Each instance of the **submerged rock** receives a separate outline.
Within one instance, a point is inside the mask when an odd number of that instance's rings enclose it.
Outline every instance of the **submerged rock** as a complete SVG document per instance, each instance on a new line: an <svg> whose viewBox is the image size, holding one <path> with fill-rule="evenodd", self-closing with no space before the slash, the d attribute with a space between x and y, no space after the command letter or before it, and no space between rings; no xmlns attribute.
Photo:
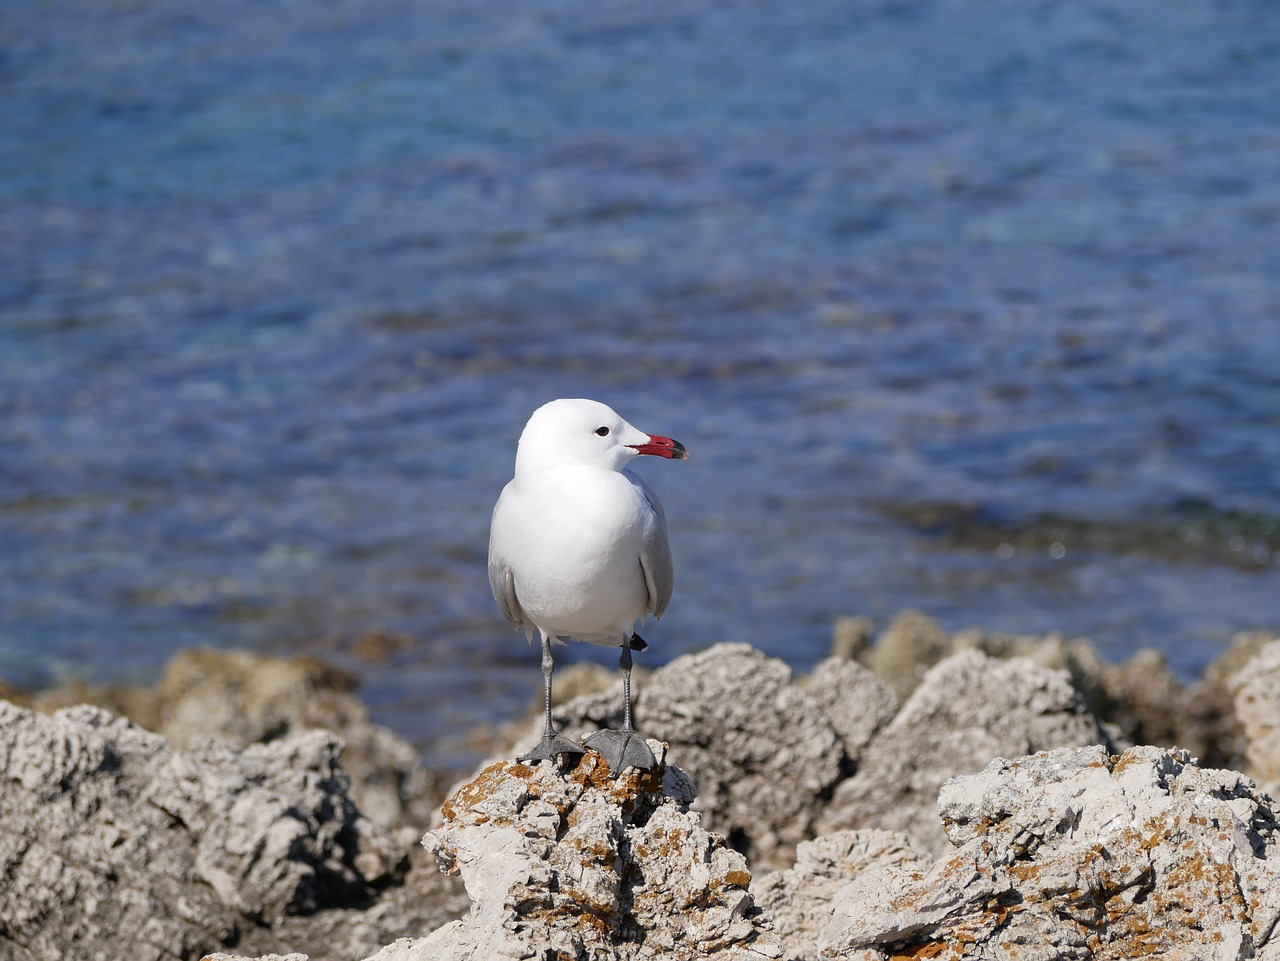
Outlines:
<svg viewBox="0 0 1280 961"><path fill-rule="evenodd" d="M1235 772L1197 768L1186 753L1151 747L1134 748L1117 757L1096 746L1063 749L1014 760L996 759L983 772L951 781L940 795L939 810L955 850L926 869L887 862L863 871L834 898L832 919L820 947L819 957L880 961L898 957L1023 959L1030 961L1082 958L1109 961L1155 956L1175 961L1217 961L1280 957L1276 927L1280 914L1280 837L1270 799Z"/></svg>
<svg viewBox="0 0 1280 961"><path fill-rule="evenodd" d="M375 961L485 961L500 958L560 957L626 961L718 958L743 960L780 957L781 949L748 891L750 876L744 857L701 827L699 816L688 809L694 789L682 771L665 765L665 746L651 740L661 770L641 773L632 768L614 780L598 754L589 753L564 775L552 763L501 762L491 765L444 803L444 825L428 834L423 842L445 869L461 875L474 905L469 915L423 938L398 941L375 956Z"/></svg>

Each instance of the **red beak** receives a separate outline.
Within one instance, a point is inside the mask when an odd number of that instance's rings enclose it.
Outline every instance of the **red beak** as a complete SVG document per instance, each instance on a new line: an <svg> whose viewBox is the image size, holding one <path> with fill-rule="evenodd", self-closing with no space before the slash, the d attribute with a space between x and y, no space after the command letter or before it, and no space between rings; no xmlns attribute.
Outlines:
<svg viewBox="0 0 1280 961"><path fill-rule="evenodd" d="M635 445L629 445L639 453L654 455L670 459L676 459L689 460L689 454L684 445L667 437L656 435L650 435L647 443Z"/></svg>

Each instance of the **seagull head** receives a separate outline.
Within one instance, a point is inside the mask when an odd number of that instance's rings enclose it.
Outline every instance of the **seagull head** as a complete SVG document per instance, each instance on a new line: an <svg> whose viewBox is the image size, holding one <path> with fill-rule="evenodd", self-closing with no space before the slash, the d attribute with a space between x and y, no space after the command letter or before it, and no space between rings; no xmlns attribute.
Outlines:
<svg viewBox="0 0 1280 961"><path fill-rule="evenodd" d="M607 405L589 399L558 399L545 404L533 413L525 427L517 447L516 473L569 464L591 466L620 472L636 456L647 454L673 459L688 459L688 452L682 444L667 437L645 433L629 424Z"/></svg>

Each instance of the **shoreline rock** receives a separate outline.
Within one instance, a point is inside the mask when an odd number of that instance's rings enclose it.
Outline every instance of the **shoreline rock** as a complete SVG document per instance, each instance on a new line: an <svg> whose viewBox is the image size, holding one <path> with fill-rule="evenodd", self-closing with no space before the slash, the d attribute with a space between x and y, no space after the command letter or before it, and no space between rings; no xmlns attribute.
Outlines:
<svg viewBox="0 0 1280 961"><path fill-rule="evenodd" d="M866 870L835 895L817 956L883 961L892 957L1050 959L1080 957L1111 961L1147 956L1203 961L1280 957L1276 928L1280 913L1280 838L1271 799L1235 772L1198 768L1186 752L1139 746L1115 756L1098 746L1062 749L1013 760L996 759L980 773L954 779L944 787L937 807L955 849L929 866L889 863Z"/></svg>
<svg viewBox="0 0 1280 961"><path fill-rule="evenodd" d="M970 944L972 956L1120 958L1150 948L1171 959L1280 958L1280 905L1275 804L1267 793L1280 779L1280 642L1265 634L1243 637L1198 686L1182 687L1156 657L1111 667L1075 642L941 634L916 617L887 634L928 658L900 702L891 685L850 657L830 657L804 678L746 645L722 645L672 661L646 678L636 703L638 722L668 764L660 777L607 779L596 754L567 770L500 760L458 787L422 848L433 784L381 736L343 682L313 664L263 666L253 655L186 655L152 720L171 740L97 708L73 707L45 717L0 701L0 869L10 881L0 893L0 957L37 961L62 957L225 960L274 952L293 961L410 961L512 956L534 949L623 961L652 957L818 958L959 957L955 944ZM559 722L574 735L616 722L616 690L582 694L560 708ZM1183 744L1128 746L1132 731L1174 733L1204 724L1194 736L1262 781L1262 790L1235 769L1195 761ZM393 792L365 794L382 824L365 815L346 761L393 773ZM861 622L843 631L843 653L859 656L871 631ZM210 740L198 728L205 715L242 742ZM353 736L353 751L321 728L327 719ZM458 869L470 894L435 869L437 862Z"/></svg>
<svg viewBox="0 0 1280 961"><path fill-rule="evenodd" d="M340 745L328 732L312 732L270 744L237 749L213 740L181 753L159 736L98 708L80 706L45 716L0 701L0 875L0 941L8 958L48 961L74 956L153 959L186 958L199 950L238 943L275 946L272 928L288 918L374 902L381 891L401 881L406 867L405 850L358 812L347 793L347 776L337 761Z"/></svg>
<svg viewBox="0 0 1280 961"><path fill-rule="evenodd" d="M665 763L666 745L650 740L660 769L644 773L631 769L614 779L600 756L592 751L563 773L554 764L504 761L489 766L444 804L444 824L422 840L446 871L460 873L474 904L470 914L422 939L389 947L370 961L486 961L491 958L562 957L643 961L647 959L751 961L779 958L783 952L748 892L751 876L745 858L703 827L689 806L696 792L685 773Z"/></svg>
<svg viewBox="0 0 1280 961"><path fill-rule="evenodd" d="M385 829L429 822L442 796L437 777L423 768L415 748L387 728L370 722L368 708L353 694L357 678L313 656L277 657L244 651L197 648L177 652L168 662L154 689L110 685L92 686L78 682L10 699L46 714L82 703L90 703L127 717L143 728L161 735L179 749L213 736L241 746L271 742L295 734L318 730L332 731L343 740L345 769L351 780L351 791L363 814Z"/></svg>

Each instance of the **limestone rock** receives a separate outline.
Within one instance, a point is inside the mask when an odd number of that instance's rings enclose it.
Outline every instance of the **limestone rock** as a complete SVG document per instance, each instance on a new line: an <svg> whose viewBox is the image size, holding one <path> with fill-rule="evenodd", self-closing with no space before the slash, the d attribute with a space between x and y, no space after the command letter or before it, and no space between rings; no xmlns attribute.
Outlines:
<svg viewBox="0 0 1280 961"><path fill-rule="evenodd" d="M874 673L856 661L832 657L819 663L805 681L803 689L816 702L830 724L842 741L844 753L855 762L873 738L893 719L899 708L898 699L892 690Z"/></svg>
<svg viewBox="0 0 1280 961"><path fill-rule="evenodd" d="M171 658L155 690L114 685L93 686L77 682L30 696L28 705L46 713L87 702L123 715L182 749L199 740L217 736L239 745L272 742L288 735L317 730L334 731L343 741L342 765L352 779L351 793L364 815L383 828L428 824L439 796L415 749L388 729L370 721L366 706L352 693L356 678L316 657L274 657L245 651L199 648L181 651Z"/></svg>
<svg viewBox="0 0 1280 961"><path fill-rule="evenodd" d="M870 647L874 633L874 624L870 618L854 616L842 616L837 619L833 627L830 656L842 659L861 659Z"/></svg>
<svg viewBox="0 0 1280 961"><path fill-rule="evenodd" d="M1188 688L1180 683L1159 652L1140 650L1126 663L1106 663L1089 640L1081 638L1068 639L1055 631L1045 635L1009 635L968 628L949 636L925 614L908 611L898 617L872 646L859 634L856 643L843 640L838 630L832 650L853 650L857 659L880 674L902 695L913 689L927 670L951 654L974 648L999 659L1026 658L1047 668L1065 670L1073 687L1083 695L1086 709L1107 728L1118 743L1138 743L1189 748L1195 755L1218 766L1239 767L1243 756L1225 679L1240 668L1273 634L1258 632L1237 635L1230 650L1206 670L1204 679Z"/></svg>
<svg viewBox="0 0 1280 961"><path fill-rule="evenodd" d="M47 717L0 701L0 878L0 957L17 961L53 961L67 957L158 961L199 956L199 952L239 942L267 949L275 946L259 934L278 918L368 900L400 876L402 854L389 838L360 815L346 793L346 775L338 764L339 742L321 731L239 751L224 742L208 742L181 753L160 737L97 708L76 706Z"/></svg>
<svg viewBox="0 0 1280 961"><path fill-rule="evenodd" d="M949 847L934 812L938 791L949 778L979 771L995 756L1017 756L1057 747L1112 743L1095 719L1085 711L1081 699L1063 672L1048 670L1023 659L997 660L971 649L952 656L932 668L890 724L866 747L854 776L840 783L817 828L820 835L847 828L877 828L906 832L922 850L937 854Z"/></svg>
<svg viewBox="0 0 1280 961"><path fill-rule="evenodd" d="M997 758L981 773L951 781L940 795L939 810L956 849L926 870L882 864L862 873L835 897L831 924L821 946L820 957L875 961L904 956L946 959L1009 959L1019 961L1076 958L1109 961L1155 956L1174 961L1218 961L1280 958L1276 927L1280 916L1280 838L1270 800L1236 772L1199 769L1186 753L1141 746L1114 758L1101 746L1062 749L1012 761Z"/></svg>
<svg viewBox="0 0 1280 961"><path fill-rule="evenodd" d="M699 653L678 657L639 685L635 708L637 726L648 736L669 743L672 758L699 787L694 809L702 813L706 827L725 835L757 865L789 865L797 843L813 836L813 827L832 788L848 771L843 744L821 700L792 683L789 666L744 644L720 644ZM620 722L620 685L606 692L572 700L558 713L562 728L571 738ZM871 679L863 678L868 689L882 688ZM524 735L531 745L540 729Z"/></svg>
<svg viewBox="0 0 1280 961"><path fill-rule="evenodd" d="M885 681L900 699L905 699L921 682L926 671L944 657L949 647L949 638L934 620L921 612L908 610L898 615L885 630L874 645L864 653L866 665Z"/></svg>
<svg viewBox="0 0 1280 961"><path fill-rule="evenodd" d="M904 835L886 831L842 831L798 845L796 864L791 868L766 874L752 883L751 892L762 909L773 918L775 932L785 946L787 961L816 961L819 943L827 930L835 897L850 881L871 868L892 868L901 871L923 871L928 863L924 856L913 849Z"/></svg>
<svg viewBox="0 0 1280 961"><path fill-rule="evenodd" d="M1272 641L1260 650L1233 679L1236 715L1242 728L1245 744L1245 753L1250 772L1272 794L1280 794L1280 641Z"/></svg>
<svg viewBox="0 0 1280 961"><path fill-rule="evenodd" d="M351 793L363 814L387 829L405 823L424 825L431 819L430 786L416 749L388 729L370 722L366 706L352 694L356 679L320 659L305 656L281 658L240 651L195 649L180 652L169 661L156 692L162 710L158 731L180 749L196 739L217 736L239 744L264 743L292 733L325 729L339 734L344 745L342 760L352 782Z"/></svg>
<svg viewBox="0 0 1280 961"><path fill-rule="evenodd" d="M699 816L687 809L694 792L685 775L673 766L645 774L631 769L615 780L594 752L563 775L552 763L499 762L491 765L444 803L444 825L426 836L423 842L446 870L460 873L473 902L471 914L423 938L398 940L375 955L376 961L487 961L504 958L591 957L594 961L721 958L742 960L780 957L781 950L748 892L750 877L744 857L701 827ZM665 746L649 741L663 765Z"/></svg>

